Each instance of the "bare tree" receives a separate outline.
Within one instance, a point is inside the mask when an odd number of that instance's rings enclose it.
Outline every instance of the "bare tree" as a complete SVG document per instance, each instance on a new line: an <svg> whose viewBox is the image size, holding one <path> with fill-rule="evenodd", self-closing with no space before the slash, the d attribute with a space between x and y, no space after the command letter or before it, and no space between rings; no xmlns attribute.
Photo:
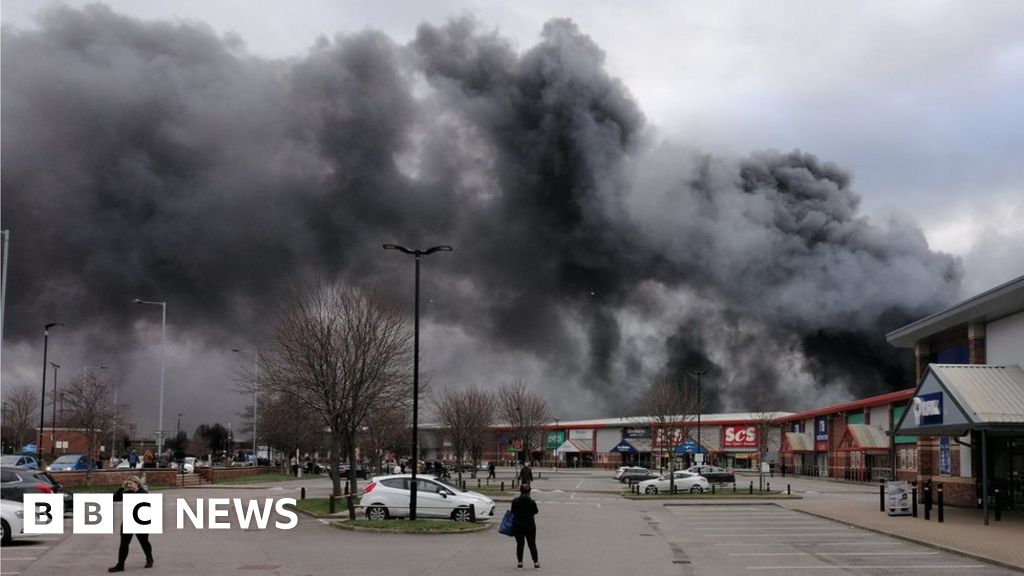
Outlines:
<svg viewBox="0 0 1024 576"><path fill-rule="evenodd" d="M546 401L540 396L527 388L521 380L502 388L499 392L497 408L499 416L509 426L512 436L521 440L524 459L529 460L531 453L531 445L542 445L541 434L544 426L550 419L550 408Z"/></svg>
<svg viewBox="0 0 1024 576"><path fill-rule="evenodd" d="M70 427L79 429L85 438L90 459L95 456L103 439L112 429L119 409L113 402L113 389L108 380L103 379L94 372L89 372L71 380L64 396L68 411L65 419ZM87 469L86 484L91 485L92 464Z"/></svg>
<svg viewBox="0 0 1024 576"><path fill-rule="evenodd" d="M372 411L408 395L412 334L404 315L385 303L375 292L336 284L319 283L313 287L291 289L279 314L274 330L274 349L260 355L260 389L281 394L294 403L307 415L329 431L331 446L333 495L341 496L340 466L342 449L348 452L350 492L355 493L356 477L355 442L357 434ZM350 517L355 518L354 502L349 498Z"/></svg>
<svg viewBox="0 0 1024 576"><path fill-rule="evenodd" d="M366 420L362 438L362 445L365 451L373 455L379 472L386 473L383 467L383 461L387 453L391 451L396 451L401 447L406 445L406 441L411 435L411 409L407 402L401 402L388 406L382 406L378 410L372 411Z"/></svg>
<svg viewBox="0 0 1024 576"><path fill-rule="evenodd" d="M464 458L468 455L474 460L474 476L487 433L493 423L493 416L495 409L495 401L493 397L478 389L453 390L449 389L443 392L434 402L439 422L444 428L444 433L451 443L456 457L456 464L459 484L462 480L462 466Z"/></svg>
<svg viewBox="0 0 1024 576"><path fill-rule="evenodd" d="M637 419L637 425L651 427L653 443L668 452L670 483L670 492L675 492L675 463L677 450L684 445L695 422L694 416L700 409L696 393L688 387L668 379L661 379L654 382L644 393L638 403L638 409L641 415Z"/></svg>
<svg viewBox="0 0 1024 576"><path fill-rule="evenodd" d="M25 384L20 384L12 387L5 402L4 423L4 433L15 445L18 450L35 434L35 427L34 423L39 419L34 415L39 402L38 392L33 385Z"/></svg>
<svg viewBox="0 0 1024 576"><path fill-rule="evenodd" d="M767 462L767 457L771 443L771 437L773 430L775 420L780 417L781 412L763 408L759 411L752 412L752 422L755 432L758 455L759 491L763 491L765 483L764 474L764 466ZM768 405L759 403L758 405L763 407Z"/></svg>

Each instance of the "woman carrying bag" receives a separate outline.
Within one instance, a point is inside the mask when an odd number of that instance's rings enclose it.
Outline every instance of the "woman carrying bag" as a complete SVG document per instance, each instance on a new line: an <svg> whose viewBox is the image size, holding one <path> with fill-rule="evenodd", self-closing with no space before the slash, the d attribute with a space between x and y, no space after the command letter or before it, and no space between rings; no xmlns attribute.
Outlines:
<svg viewBox="0 0 1024 576"><path fill-rule="evenodd" d="M524 543L528 545L535 569L540 569L536 539L536 530L535 517L539 511L536 503L530 496L531 488L529 483L522 483L520 487L520 495L511 502L511 511L514 517L514 527L513 532L516 542L516 553L518 569L523 567L523 561Z"/></svg>

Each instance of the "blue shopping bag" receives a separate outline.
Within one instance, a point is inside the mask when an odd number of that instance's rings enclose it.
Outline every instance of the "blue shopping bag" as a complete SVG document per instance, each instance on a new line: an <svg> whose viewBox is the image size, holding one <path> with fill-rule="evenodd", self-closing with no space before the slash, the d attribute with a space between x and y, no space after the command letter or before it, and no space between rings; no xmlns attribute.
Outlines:
<svg viewBox="0 0 1024 576"><path fill-rule="evenodd" d="M509 510L504 514L499 527L499 533L509 536L514 536L515 518L513 511Z"/></svg>

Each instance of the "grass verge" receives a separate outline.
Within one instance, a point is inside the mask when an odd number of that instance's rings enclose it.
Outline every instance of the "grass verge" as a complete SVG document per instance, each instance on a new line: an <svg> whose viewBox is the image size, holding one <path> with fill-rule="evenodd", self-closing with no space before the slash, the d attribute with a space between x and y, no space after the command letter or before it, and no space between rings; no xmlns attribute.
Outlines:
<svg viewBox="0 0 1024 576"><path fill-rule="evenodd" d="M418 519L414 521L403 519L376 520L364 520L345 521L337 523L338 527L352 530L397 533L461 533L481 531L490 528L490 523L475 522L457 522L446 520L432 520Z"/></svg>
<svg viewBox="0 0 1024 576"><path fill-rule="evenodd" d="M326 516L330 514L330 498L308 498L304 500L297 500L296 507L301 511L309 513L318 516ZM336 498L336 513L347 513L347 502L345 496ZM354 499L354 504L359 507L360 496L356 495Z"/></svg>
<svg viewBox="0 0 1024 576"><path fill-rule="evenodd" d="M675 495L663 493L649 495L626 492L621 493L623 498L637 500L656 500L661 499L684 500L732 500L769 499L773 500L788 499L802 499L802 497L797 495L789 495L779 492L756 492L751 494L747 491L740 491L734 492L729 491L727 492L717 492L713 494L706 492L702 494L679 493Z"/></svg>
<svg viewBox="0 0 1024 576"><path fill-rule="evenodd" d="M242 476L226 478L218 478L215 472L213 477L214 483L220 485L239 485L259 483L289 480L296 480L297 478L287 473L275 472L267 473L249 476Z"/></svg>

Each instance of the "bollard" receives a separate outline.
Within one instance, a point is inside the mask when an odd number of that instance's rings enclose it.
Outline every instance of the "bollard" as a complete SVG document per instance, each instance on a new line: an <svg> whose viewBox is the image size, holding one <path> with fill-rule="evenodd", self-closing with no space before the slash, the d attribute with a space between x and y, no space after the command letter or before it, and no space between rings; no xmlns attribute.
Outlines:
<svg viewBox="0 0 1024 576"><path fill-rule="evenodd" d="M300 498L301 500L305 500L306 498L306 488L304 487L302 487L300 491Z"/></svg>
<svg viewBox="0 0 1024 576"><path fill-rule="evenodd" d="M500 486L500 491L503 492L505 491L504 486L504 481L501 481Z"/></svg>
<svg viewBox="0 0 1024 576"><path fill-rule="evenodd" d="M466 491L466 481L464 480L463 479L461 487L463 491Z"/></svg>
<svg viewBox="0 0 1024 576"><path fill-rule="evenodd" d="M716 485L712 483L711 486L711 492L713 496L715 493L715 487Z"/></svg>
<svg viewBox="0 0 1024 576"><path fill-rule="evenodd" d="M943 524L944 520L944 504L943 483L939 482L937 489L937 502L938 522Z"/></svg>
<svg viewBox="0 0 1024 576"><path fill-rule="evenodd" d="M329 500L329 512L333 515L336 511L336 501L335 496L331 493Z"/></svg>
<svg viewBox="0 0 1024 576"><path fill-rule="evenodd" d="M537 477L538 480L542 479L542 472L539 471Z"/></svg>
<svg viewBox="0 0 1024 576"><path fill-rule="evenodd" d="M787 486L787 495L791 495L791 487L788 483Z"/></svg>
<svg viewBox="0 0 1024 576"><path fill-rule="evenodd" d="M753 482L751 481L749 485L749 494L753 495Z"/></svg>
<svg viewBox="0 0 1024 576"><path fill-rule="evenodd" d="M344 485L344 495L346 495L346 497L349 493L349 485L347 481Z"/></svg>
<svg viewBox="0 0 1024 576"><path fill-rule="evenodd" d="M736 483L734 479L733 488L733 493L736 493L737 489Z"/></svg>
<svg viewBox="0 0 1024 576"><path fill-rule="evenodd" d="M925 484L924 489L924 520L930 520L930 516L932 501L931 499L932 497L930 482Z"/></svg>
<svg viewBox="0 0 1024 576"><path fill-rule="evenodd" d="M994 517L995 521L1001 521L1001 506L999 489L994 489Z"/></svg>
<svg viewBox="0 0 1024 576"><path fill-rule="evenodd" d="M469 506L470 518L470 522L476 523L477 519L476 518L475 505L471 503Z"/></svg>
<svg viewBox="0 0 1024 576"><path fill-rule="evenodd" d="M478 486L477 486L478 488L481 487L481 479L479 478L477 478Z"/></svg>
<svg viewBox="0 0 1024 576"><path fill-rule="evenodd" d="M771 486L769 481L767 484L766 482L766 491L770 493L771 491Z"/></svg>
<svg viewBox="0 0 1024 576"><path fill-rule="evenodd" d="M914 481L912 489L912 517L917 518L918 516L918 497L917 499L918 494L916 484Z"/></svg>
<svg viewBox="0 0 1024 576"><path fill-rule="evenodd" d="M885 488L884 483L880 481L879 488L879 510L885 513Z"/></svg>

